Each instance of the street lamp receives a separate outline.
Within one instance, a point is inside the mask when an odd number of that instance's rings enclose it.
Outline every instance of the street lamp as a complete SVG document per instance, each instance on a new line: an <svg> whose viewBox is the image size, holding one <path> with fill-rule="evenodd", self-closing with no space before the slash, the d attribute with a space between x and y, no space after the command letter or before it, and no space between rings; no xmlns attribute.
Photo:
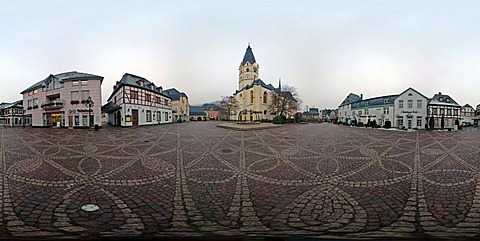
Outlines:
<svg viewBox="0 0 480 241"><path fill-rule="evenodd" d="M89 117L89 125L90 129L92 127L91 114L91 109L94 105L94 103L91 98L90 96L89 96L85 104L86 107L88 107Z"/></svg>
<svg viewBox="0 0 480 241"><path fill-rule="evenodd" d="M25 111L27 110L23 109L22 110L22 121L23 129L25 129Z"/></svg>

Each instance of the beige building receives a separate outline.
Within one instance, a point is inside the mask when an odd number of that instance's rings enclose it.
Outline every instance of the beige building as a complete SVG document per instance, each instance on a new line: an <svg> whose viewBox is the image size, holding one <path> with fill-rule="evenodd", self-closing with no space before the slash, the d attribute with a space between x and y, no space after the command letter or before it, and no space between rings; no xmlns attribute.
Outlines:
<svg viewBox="0 0 480 241"><path fill-rule="evenodd" d="M273 99L281 93L287 93L282 91L280 82L278 88L275 88L272 84L267 84L259 78L259 66L254 57L250 44L246 50L244 57L239 67L239 72L238 89L233 95L239 108L232 113L230 120L240 120L255 121L264 119L268 120L272 120L274 116L280 113L272 107ZM291 105L296 104L296 100L290 95L290 100L289 104ZM283 113L288 117L293 115L296 113Z"/></svg>
<svg viewBox="0 0 480 241"><path fill-rule="evenodd" d="M174 122L183 121L188 121L189 119L189 102L188 97L184 92L180 92L174 88L164 90L164 92L172 98L172 114L174 119L173 120Z"/></svg>

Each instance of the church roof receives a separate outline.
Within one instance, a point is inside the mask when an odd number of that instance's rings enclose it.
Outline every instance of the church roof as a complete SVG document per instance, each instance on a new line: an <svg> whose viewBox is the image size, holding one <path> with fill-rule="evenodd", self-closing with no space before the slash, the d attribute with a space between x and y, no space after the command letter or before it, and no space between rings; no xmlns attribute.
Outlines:
<svg viewBox="0 0 480 241"><path fill-rule="evenodd" d="M236 93L243 91L241 90L246 90L250 89L255 85L260 85L264 88L268 89L269 90L276 90L275 87L270 84L267 85L263 80L259 79L256 80L255 79L251 85L247 85L245 86L241 89L236 91Z"/></svg>
<svg viewBox="0 0 480 241"><path fill-rule="evenodd" d="M252 64L256 62L251 48L249 44L247 48L242 62L241 65L245 65L248 61L251 65Z"/></svg>

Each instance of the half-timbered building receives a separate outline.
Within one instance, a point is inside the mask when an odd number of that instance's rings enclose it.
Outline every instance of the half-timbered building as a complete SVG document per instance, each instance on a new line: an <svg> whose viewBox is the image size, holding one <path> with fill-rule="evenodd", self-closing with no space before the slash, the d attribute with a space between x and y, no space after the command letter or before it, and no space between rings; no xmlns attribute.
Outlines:
<svg viewBox="0 0 480 241"><path fill-rule="evenodd" d="M102 108L102 112L107 114L107 122L112 125L123 126L133 126L157 124L172 123L172 99L163 91L162 87L158 87L152 82L142 77L127 73L114 85L112 93L107 102Z"/></svg>

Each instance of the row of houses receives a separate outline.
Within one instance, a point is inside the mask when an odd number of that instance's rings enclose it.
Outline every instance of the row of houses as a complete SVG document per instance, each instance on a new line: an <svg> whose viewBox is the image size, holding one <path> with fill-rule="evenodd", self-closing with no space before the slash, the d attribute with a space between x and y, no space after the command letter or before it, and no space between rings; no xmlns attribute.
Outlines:
<svg viewBox="0 0 480 241"><path fill-rule="evenodd" d="M110 125L125 126L131 126L170 123L176 121L189 119L189 108L188 95L173 88L164 90L161 86L157 86L152 82L142 77L127 73L116 83L106 104L102 106L102 84L104 77L92 74L71 71L54 75L50 75L20 92L24 99L11 103L0 103L0 124L7 126L18 126L49 127L54 126L58 127L79 128L101 126L103 117Z"/></svg>
<svg viewBox="0 0 480 241"><path fill-rule="evenodd" d="M345 98L338 108L338 122L349 124L356 123L367 123L375 120L376 123L381 126L389 126L397 128L414 129L423 129L427 126L433 124L435 129L445 128L454 130L457 120L460 125L472 125L477 124L480 117L476 117L474 108L468 104L461 106L451 97L440 92L429 98L413 88L409 88L399 94L382 96L367 99L363 99L363 94L358 95L351 93Z"/></svg>

